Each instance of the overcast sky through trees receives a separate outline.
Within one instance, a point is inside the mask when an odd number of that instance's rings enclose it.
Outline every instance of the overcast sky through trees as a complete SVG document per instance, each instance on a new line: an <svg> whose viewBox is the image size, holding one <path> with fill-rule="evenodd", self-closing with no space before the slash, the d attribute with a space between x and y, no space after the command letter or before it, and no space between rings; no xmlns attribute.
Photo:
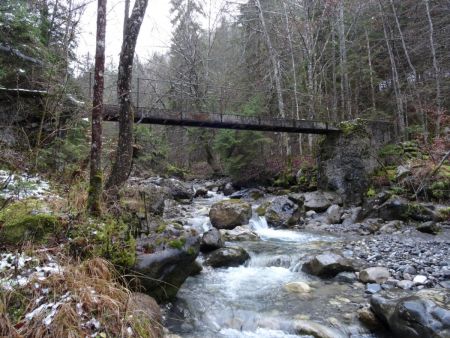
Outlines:
<svg viewBox="0 0 450 338"><path fill-rule="evenodd" d="M155 52L165 53L170 46L170 42L172 33L172 25L170 19L170 2L167 0L150 0L149 4L138 41L136 51L138 55L145 58ZM107 64L112 60L117 63L120 51L122 40L124 0L108 0L107 24L106 39L106 50ZM87 5L79 26L80 31L77 52L79 57L84 56L90 53L91 60L95 51L96 17L97 1L90 1ZM218 11L228 2L225 0L204 0L204 6L205 14L209 13L209 6L211 6L212 18L216 17ZM206 28L208 24L207 18L203 18L203 24ZM131 0L131 7L135 1Z"/></svg>

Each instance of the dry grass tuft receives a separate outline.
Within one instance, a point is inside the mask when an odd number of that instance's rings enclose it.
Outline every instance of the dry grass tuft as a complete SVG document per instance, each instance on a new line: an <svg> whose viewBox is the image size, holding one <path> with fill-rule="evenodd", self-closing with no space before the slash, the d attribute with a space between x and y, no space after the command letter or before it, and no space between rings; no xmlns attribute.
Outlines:
<svg viewBox="0 0 450 338"><path fill-rule="evenodd" d="M59 273L54 273L42 280L38 278L32 279L29 284L19 290L9 291L9 295L19 292L27 295L27 302L23 304L21 314L15 319L8 307L17 304L13 299L18 297L4 297L0 304L0 336L17 337L51 338L96 336L101 337L144 337L153 338L161 336L161 328L159 310L157 304L152 313L135 305L133 294L117 279L117 275L111 264L100 258L95 258L79 264L65 263Z"/></svg>

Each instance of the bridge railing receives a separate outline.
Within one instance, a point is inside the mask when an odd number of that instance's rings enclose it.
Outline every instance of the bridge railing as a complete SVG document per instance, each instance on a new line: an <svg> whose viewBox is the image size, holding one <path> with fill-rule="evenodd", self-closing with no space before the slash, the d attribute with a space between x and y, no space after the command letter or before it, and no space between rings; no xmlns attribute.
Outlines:
<svg viewBox="0 0 450 338"><path fill-rule="evenodd" d="M212 113L200 112L187 112L171 110L158 109L138 108L135 112L135 118L137 122L145 122L149 120L164 124L183 124L182 122L190 124L203 125L210 125L235 126L237 125L258 126L264 129L266 126L268 130L275 128L290 129L301 129L338 131L339 130L326 122L305 120L285 119L268 117L250 116L231 114ZM117 105L105 105L105 110L107 119L117 119L119 110Z"/></svg>
<svg viewBox="0 0 450 338"><path fill-rule="evenodd" d="M245 120L252 124L264 125L269 124L282 127L295 127L300 124L305 125L306 119L293 119L294 113L287 113L291 117L283 118L267 114L260 114L253 116L233 113L237 107L242 107L254 94L268 94L263 92L248 91L242 88L234 88L219 87L210 89L201 102L195 97L188 93L186 88L172 80L141 78L137 77L132 81L131 100L138 116L142 110L154 114L161 114L161 118L169 118L188 119L193 117L189 115L195 113L198 120L206 120L221 121L225 123L232 123L234 119ZM116 81L116 74L109 74L105 73L105 85L104 102L108 105L117 105ZM93 72L87 72L80 75L78 79L79 85L85 97L92 97L93 77ZM178 87L178 91L172 92L171 87L175 83ZM312 123L328 123L323 121L308 119ZM183 116L177 116L181 112ZM230 99L237 96L237 99Z"/></svg>

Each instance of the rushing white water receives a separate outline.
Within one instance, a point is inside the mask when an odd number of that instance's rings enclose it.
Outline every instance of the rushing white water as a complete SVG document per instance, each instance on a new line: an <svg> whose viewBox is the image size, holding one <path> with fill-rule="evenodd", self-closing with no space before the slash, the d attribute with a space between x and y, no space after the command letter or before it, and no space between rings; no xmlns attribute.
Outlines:
<svg viewBox="0 0 450 338"><path fill-rule="evenodd" d="M325 236L321 236L289 230L279 229L270 228L265 218L258 215L254 213L252 218L249 223L251 229L255 231L259 235L261 239L266 240L270 240L300 243L306 243L321 240L325 240ZM333 237L328 237L328 240L333 240Z"/></svg>
<svg viewBox="0 0 450 338"><path fill-rule="evenodd" d="M336 238L292 230L270 228L264 217L259 217L255 212L247 227L258 234L261 241L230 243L242 247L249 252L251 258L244 266L214 269L207 267L197 276L188 278L180 290L175 301L168 312L166 323L170 330L184 338L213 338L217 337L230 338L278 338L311 337L296 334L295 319L311 319L324 325L336 325L335 317L344 314L350 301L343 297L350 297L355 292L347 285L340 285L336 283L327 283L315 277L303 273L300 268L306 256L320 252L325 247L330 248L336 242ZM190 214L186 218L189 225L202 232L212 228L208 215L210 207L213 203L224 198L221 194L211 193L212 197L208 199L195 199ZM312 293L305 295L291 294L284 288L288 282L307 282L312 288ZM362 337L357 327L354 337Z"/></svg>

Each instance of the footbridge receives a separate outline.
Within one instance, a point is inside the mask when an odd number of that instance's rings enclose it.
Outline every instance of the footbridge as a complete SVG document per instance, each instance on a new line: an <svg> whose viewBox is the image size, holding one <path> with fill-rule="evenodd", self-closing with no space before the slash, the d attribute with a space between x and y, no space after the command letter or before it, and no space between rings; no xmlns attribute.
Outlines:
<svg viewBox="0 0 450 338"><path fill-rule="evenodd" d="M277 118L261 116L250 116L215 113L174 111L154 108L146 108L140 107L135 109L135 122L146 124L152 124L212 128L225 129L246 130L293 133L326 134L335 133L341 130L328 122L312 120L300 120L284 118ZM119 106L115 105L104 105L104 120L109 121L118 121L119 113Z"/></svg>

